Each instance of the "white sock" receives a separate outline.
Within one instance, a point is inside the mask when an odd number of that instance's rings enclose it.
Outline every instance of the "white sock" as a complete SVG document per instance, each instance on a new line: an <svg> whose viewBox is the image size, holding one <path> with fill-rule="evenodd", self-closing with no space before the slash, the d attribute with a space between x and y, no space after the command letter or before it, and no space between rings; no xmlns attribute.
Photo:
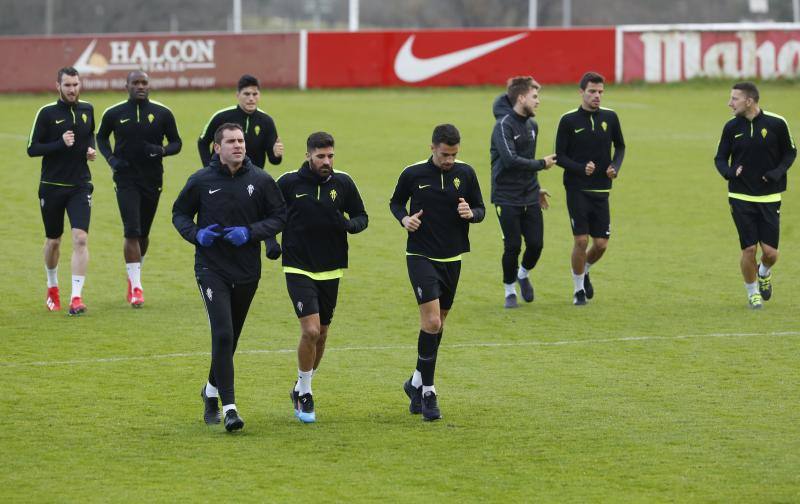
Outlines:
<svg viewBox="0 0 800 504"><path fill-rule="evenodd" d="M588 273L592 264L593 263L586 262L585 264L584 273Z"/></svg>
<svg viewBox="0 0 800 504"><path fill-rule="evenodd" d="M751 283L745 283L746 291L747 289L748 296L755 294L759 292L758 285L758 281Z"/></svg>
<svg viewBox="0 0 800 504"><path fill-rule="evenodd" d="M71 298L80 297L82 296L82 290L85 280L85 276L77 275L72 275L72 291Z"/></svg>
<svg viewBox="0 0 800 504"><path fill-rule="evenodd" d="M516 287L515 283L506 284L504 283L505 296L507 297L511 295L516 295Z"/></svg>
<svg viewBox="0 0 800 504"><path fill-rule="evenodd" d="M303 395L312 393L311 386L313 371L303 371L298 368L298 377L297 388L298 392L301 396Z"/></svg>
<svg viewBox="0 0 800 504"><path fill-rule="evenodd" d="M47 287L49 288L58 286L58 276L57 278L58 266L52 269L45 267L47 278Z"/></svg>
<svg viewBox="0 0 800 504"><path fill-rule="evenodd" d="M421 387L422 385L422 380L421 373L420 371L415 369L414 373L413 373L411 381L411 385L416 388Z"/></svg>
<svg viewBox="0 0 800 504"><path fill-rule="evenodd" d="M758 270L758 275L762 277L767 277L769 274L770 276L771 268L772 267L768 267L761 263Z"/></svg>
<svg viewBox="0 0 800 504"><path fill-rule="evenodd" d="M131 289L137 288L142 289L141 280L141 262L135 262L133 263L126 263L126 268L128 276L131 283Z"/></svg>
<svg viewBox="0 0 800 504"><path fill-rule="evenodd" d="M235 403L233 403L231 404L223 405L223 415L224 415L230 410L237 410Z"/></svg>
<svg viewBox="0 0 800 504"><path fill-rule="evenodd" d="M424 386L423 384L422 389L422 393L423 397L429 391L434 393L435 395L436 393L435 386L431 385L432 386Z"/></svg>
<svg viewBox="0 0 800 504"><path fill-rule="evenodd" d="M575 274L573 271L572 275L574 284L574 292L577 292L581 290L584 290L584 274Z"/></svg>
<svg viewBox="0 0 800 504"><path fill-rule="evenodd" d="M218 389L210 384L211 383L207 383L205 388L205 392L206 396L210 398L213 397L219 397Z"/></svg>
<svg viewBox="0 0 800 504"><path fill-rule="evenodd" d="M294 390L298 392L299 392L300 388L300 380L297 380L295 384ZM312 380L315 375L317 371L317 369L312 369L311 374Z"/></svg>
<svg viewBox="0 0 800 504"><path fill-rule="evenodd" d="M521 279L527 278L529 274L529 270L528 270L521 265L520 264L518 271L517 276L520 280Z"/></svg>

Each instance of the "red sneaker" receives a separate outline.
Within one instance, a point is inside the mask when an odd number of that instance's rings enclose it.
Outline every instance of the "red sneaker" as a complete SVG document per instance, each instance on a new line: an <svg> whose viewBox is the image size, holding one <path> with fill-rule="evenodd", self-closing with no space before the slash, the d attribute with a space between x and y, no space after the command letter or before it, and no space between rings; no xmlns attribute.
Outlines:
<svg viewBox="0 0 800 504"><path fill-rule="evenodd" d="M137 287L133 289L132 295L130 299L130 303L133 308L141 308L144 303L143 290Z"/></svg>
<svg viewBox="0 0 800 504"><path fill-rule="evenodd" d="M132 291L130 279L128 279L127 282L127 290L126 301L129 303L131 303L132 299Z"/></svg>
<svg viewBox="0 0 800 504"><path fill-rule="evenodd" d="M49 287L47 291L46 306L49 311L58 311L61 309L59 292L59 288L56 286L52 287Z"/></svg>
<svg viewBox="0 0 800 504"><path fill-rule="evenodd" d="M79 315L87 311L87 307L82 301L81 297L77 296L71 299L69 311L69 315Z"/></svg>

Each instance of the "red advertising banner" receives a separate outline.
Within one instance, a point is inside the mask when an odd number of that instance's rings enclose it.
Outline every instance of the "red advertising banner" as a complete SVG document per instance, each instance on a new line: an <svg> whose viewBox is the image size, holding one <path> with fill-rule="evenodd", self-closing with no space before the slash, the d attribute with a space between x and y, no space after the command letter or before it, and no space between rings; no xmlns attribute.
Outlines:
<svg viewBox="0 0 800 504"><path fill-rule="evenodd" d="M641 27L620 27L617 61L617 81L672 82L701 77L714 78L747 79L754 78L767 79L800 77L800 25L691 25L668 27L659 26Z"/></svg>
<svg viewBox="0 0 800 504"><path fill-rule="evenodd" d="M28 38L16 37L0 38L0 54L4 54L0 72L0 92L43 91L55 89L56 73L59 68L73 65L80 73L84 90L124 89L127 74L136 68L148 71L153 88L162 89L235 87L240 76L245 73L256 75L264 87L298 87L299 37L297 33L247 35L205 34L164 35L134 34L47 38Z"/></svg>
<svg viewBox="0 0 800 504"><path fill-rule="evenodd" d="M454 86L504 84L508 77L515 75L532 75L541 83L576 83L587 70L597 71L613 79L615 31L612 27L599 29L485 30L404 31L340 33L308 33L307 86L311 88L379 86Z"/></svg>

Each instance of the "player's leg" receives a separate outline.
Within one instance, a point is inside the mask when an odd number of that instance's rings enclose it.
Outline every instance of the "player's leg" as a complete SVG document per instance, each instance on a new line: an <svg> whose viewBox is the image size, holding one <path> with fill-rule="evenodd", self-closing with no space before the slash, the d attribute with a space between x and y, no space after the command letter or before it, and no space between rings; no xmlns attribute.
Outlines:
<svg viewBox="0 0 800 504"><path fill-rule="evenodd" d="M589 238L588 211L586 198L582 191L573 191L569 190L566 192L567 206L574 240L571 256L571 265L574 288L573 301L574 305L586 305L586 297L584 285L584 281L586 257Z"/></svg>
<svg viewBox="0 0 800 504"><path fill-rule="evenodd" d="M537 264L543 249L543 221L541 208L537 206L530 206L523 209L520 222L522 235L525 242L525 249L519 269L517 272L517 281L519 282L522 296L526 302L532 302L534 298L534 290L529 278L529 273Z"/></svg>
<svg viewBox="0 0 800 504"><path fill-rule="evenodd" d="M90 183L72 189L66 208L72 230L72 239L73 251L71 260L72 278L72 288L69 315L77 315L86 311L86 306L82 300L82 288L84 287L89 258L88 243L88 234L91 211L91 198L93 187Z"/></svg>
<svg viewBox="0 0 800 504"><path fill-rule="evenodd" d="M589 204L590 211L588 215L589 233L592 238L592 242L591 246L587 252L586 261L584 268L584 288L587 300L594 298L594 288L590 278L590 269L606 252L611 233L610 218L609 198L607 194L596 194L598 195L586 196L586 200Z"/></svg>
<svg viewBox="0 0 800 504"><path fill-rule="evenodd" d="M316 355L312 373L316 374L324 353L330 325L331 325L337 303L339 284L339 278L330 280L316 281L320 311L320 333L316 347Z"/></svg>
<svg viewBox="0 0 800 504"><path fill-rule="evenodd" d="M64 222L64 214L66 207L65 189L45 184L40 184L39 193L40 208L46 236L43 248L43 252L47 281L46 307L50 311L57 311L61 309L58 282L58 264L60 256L60 248Z"/></svg>
<svg viewBox="0 0 800 504"><path fill-rule="evenodd" d="M757 245L759 241L759 233L758 222L760 217L755 203L729 198L731 214L735 224L739 238L741 250L740 265L748 300L749 306L754 309L761 309L763 299L759 291L757 277L758 269L756 259Z"/></svg>
<svg viewBox="0 0 800 504"><path fill-rule="evenodd" d="M141 226L141 213L142 195L134 182L128 180L115 177L115 190L124 232L123 254L125 262L127 277L127 286L126 301L136 308L143 306L143 295L141 281L141 255L139 239L142 233Z"/></svg>
<svg viewBox="0 0 800 504"><path fill-rule="evenodd" d="M516 308L518 305L516 291L516 284L518 260L521 249L522 238L521 237L521 220L522 207L506 206L495 205L496 211L500 225L503 239L503 252L501 261L503 274L504 296L504 308Z"/></svg>
<svg viewBox="0 0 800 504"><path fill-rule="evenodd" d="M771 269L777 261L779 254L778 250L780 223L780 202L759 204L759 208L761 212L761 219L759 225L759 238L762 252L758 269L758 277L759 291L764 301L771 299L772 295L772 278Z"/></svg>
<svg viewBox="0 0 800 504"><path fill-rule="evenodd" d="M310 423L315 421L315 414L311 381L312 382L317 346L321 331L319 294L316 282L306 275L288 273L285 275L288 294L300 324L301 333L297 349L298 372L296 381L290 395L293 405L295 415L301 422Z"/></svg>

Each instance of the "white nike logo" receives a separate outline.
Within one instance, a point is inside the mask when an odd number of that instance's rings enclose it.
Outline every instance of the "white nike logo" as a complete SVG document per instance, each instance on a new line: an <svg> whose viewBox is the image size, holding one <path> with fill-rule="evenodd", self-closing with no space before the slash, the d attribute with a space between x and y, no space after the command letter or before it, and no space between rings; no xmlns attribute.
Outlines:
<svg viewBox="0 0 800 504"><path fill-rule="evenodd" d="M302 193L304 194L296 194L295 196L296 198L300 198L309 195L306 193Z"/></svg>
<svg viewBox="0 0 800 504"><path fill-rule="evenodd" d="M209 192L209 194L213 194L221 190L221 188L213 190L211 190L207 191Z"/></svg>
<svg viewBox="0 0 800 504"><path fill-rule="evenodd" d="M429 185L431 184L426 184L428 185L418 185L419 190L420 189L423 189L431 186Z"/></svg>
<svg viewBox="0 0 800 504"><path fill-rule="evenodd" d="M415 39L415 35L411 35L399 50L395 59L394 66L395 73L400 80L411 83L420 82L438 75L495 51L528 36L526 32L487 43L429 58L419 58L413 55L411 48Z"/></svg>
<svg viewBox="0 0 800 504"><path fill-rule="evenodd" d="M150 157L156 157L159 155L156 153L152 153L151 152Z"/></svg>
<svg viewBox="0 0 800 504"><path fill-rule="evenodd" d="M65 120L66 119L60 119L62 120L57 120L56 119L55 124L60 124L64 122Z"/></svg>
<svg viewBox="0 0 800 504"><path fill-rule="evenodd" d="M516 140L522 135L516 135L512 138L515 140Z"/></svg>
<svg viewBox="0 0 800 504"><path fill-rule="evenodd" d="M129 121L131 119L127 118L125 119L120 119L120 123L123 124Z"/></svg>

